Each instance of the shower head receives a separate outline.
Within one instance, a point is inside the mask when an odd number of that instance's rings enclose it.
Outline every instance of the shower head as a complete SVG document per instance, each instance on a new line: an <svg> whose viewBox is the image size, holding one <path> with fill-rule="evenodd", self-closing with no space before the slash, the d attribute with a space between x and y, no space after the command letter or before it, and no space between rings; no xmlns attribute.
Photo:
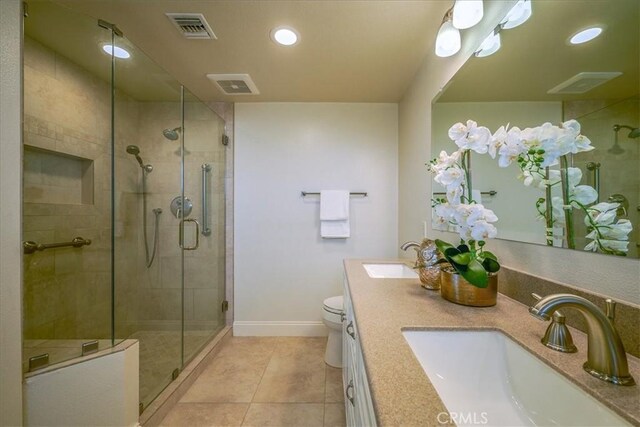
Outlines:
<svg viewBox="0 0 640 427"><path fill-rule="evenodd" d="M139 155L140 151L139 147L135 145L130 145L126 147L126 152L129 154L133 155L143 170L144 171L149 173L153 170L153 166L149 164L145 165L143 161Z"/></svg>
<svg viewBox="0 0 640 427"><path fill-rule="evenodd" d="M164 137L168 139L168 140L175 141L179 139L179 132L181 132L181 127L175 127L177 128L169 129L164 129L163 132Z"/></svg>
<svg viewBox="0 0 640 427"><path fill-rule="evenodd" d="M630 130L630 133L628 134L628 138L633 139L640 137L640 128L635 128L631 126L615 124L613 127L614 132L618 133L617 132L621 129L626 129Z"/></svg>

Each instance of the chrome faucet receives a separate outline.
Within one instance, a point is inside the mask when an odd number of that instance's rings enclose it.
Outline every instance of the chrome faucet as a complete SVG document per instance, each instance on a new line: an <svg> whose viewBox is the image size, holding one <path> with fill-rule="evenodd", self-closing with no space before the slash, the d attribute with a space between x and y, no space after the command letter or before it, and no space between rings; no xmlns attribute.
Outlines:
<svg viewBox="0 0 640 427"><path fill-rule="evenodd" d="M588 344L588 357L583 366L585 371L597 378L620 385L634 385L635 381L629 372L625 350L621 340L613 324L615 306L615 302L609 299L606 300L606 314L593 303L582 297L570 294L554 294L541 299L535 306L529 308L530 314L539 319L548 321L557 309L568 308L575 308L583 314L587 322Z"/></svg>
<svg viewBox="0 0 640 427"><path fill-rule="evenodd" d="M420 244L414 241L406 241L408 242L403 243L400 248L404 251L407 251L408 249L413 247L414 248L417 250L421 249L420 248Z"/></svg>

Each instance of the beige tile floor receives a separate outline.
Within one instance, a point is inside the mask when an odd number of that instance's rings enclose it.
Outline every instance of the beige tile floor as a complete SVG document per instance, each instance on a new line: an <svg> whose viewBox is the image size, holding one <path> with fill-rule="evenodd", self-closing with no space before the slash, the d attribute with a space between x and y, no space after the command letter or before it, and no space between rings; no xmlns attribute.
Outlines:
<svg viewBox="0 0 640 427"><path fill-rule="evenodd" d="M325 426L345 426L345 418L341 370L327 366L323 360L326 338L273 337L233 337L200 375L178 403L171 410L162 422L161 426L294 426L298 427Z"/></svg>

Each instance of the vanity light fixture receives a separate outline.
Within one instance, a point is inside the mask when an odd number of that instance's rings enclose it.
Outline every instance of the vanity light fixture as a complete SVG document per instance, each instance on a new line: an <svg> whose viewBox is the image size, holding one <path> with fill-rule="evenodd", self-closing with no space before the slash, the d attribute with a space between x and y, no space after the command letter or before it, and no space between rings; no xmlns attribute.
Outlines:
<svg viewBox="0 0 640 427"><path fill-rule="evenodd" d="M130 58L130 53L126 50L120 47L109 44L104 44L102 47L103 51L108 54L117 57L115 58L126 59Z"/></svg>
<svg viewBox="0 0 640 427"><path fill-rule="evenodd" d="M595 26L590 28L585 29L575 34L569 39L569 43L575 45L582 44L592 40L599 36L603 31L602 27Z"/></svg>
<svg viewBox="0 0 640 427"><path fill-rule="evenodd" d="M498 26L489 36L487 36L481 44L479 48L475 53L475 57L485 57L491 55L499 50L501 46L500 30Z"/></svg>
<svg viewBox="0 0 640 427"><path fill-rule="evenodd" d="M528 20L531 16L532 12L531 0L519 0L509 12L501 24L502 29L511 29L516 27L522 24Z"/></svg>
<svg viewBox="0 0 640 427"><path fill-rule="evenodd" d="M272 40L278 44L285 46L291 46L297 43L299 39L299 35L297 31L290 27L282 26L272 29L270 35Z"/></svg>
<svg viewBox="0 0 640 427"><path fill-rule="evenodd" d="M438 57L448 57L457 53L461 47L461 39L459 30L452 24L453 7L445 15L438 32L435 44L435 52Z"/></svg>
<svg viewBox="0 0 640 427"><path fill-rule="evenodd" d="M453 16L452 23L455 28L460 29L468 29L480 22L483 16L483 0L456 0L453 9Z"/></svg>

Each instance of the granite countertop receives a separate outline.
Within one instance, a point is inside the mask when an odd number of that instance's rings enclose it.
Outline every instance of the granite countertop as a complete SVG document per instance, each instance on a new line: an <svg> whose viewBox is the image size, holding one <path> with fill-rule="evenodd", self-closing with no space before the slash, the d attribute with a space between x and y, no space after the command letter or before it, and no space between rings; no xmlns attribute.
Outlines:
<svg viewBox="0 0 640 427"><path fill-rule="evenodd" d="M344 264L365 365L378 424L383 426L414 425L438 425L437 415L447 410L402 334L402 329L492 329L502 332L634 425L640 425L640 386L617 386L597 379L582 370L582 366L586 359L587 335L570 327L574 342L580 351L572 354L561 353L547 348L539 342L549 323L537 320L528 314L526 306L499 293L497 306L484 308L467 307L451 303L443 299L437 291L429 291L422 288L419 279L371 279L363 268L362 263L405 263L412 266L408 260L345 260ZM640 360L628 354L630 372L640 385Z"/></svg>

